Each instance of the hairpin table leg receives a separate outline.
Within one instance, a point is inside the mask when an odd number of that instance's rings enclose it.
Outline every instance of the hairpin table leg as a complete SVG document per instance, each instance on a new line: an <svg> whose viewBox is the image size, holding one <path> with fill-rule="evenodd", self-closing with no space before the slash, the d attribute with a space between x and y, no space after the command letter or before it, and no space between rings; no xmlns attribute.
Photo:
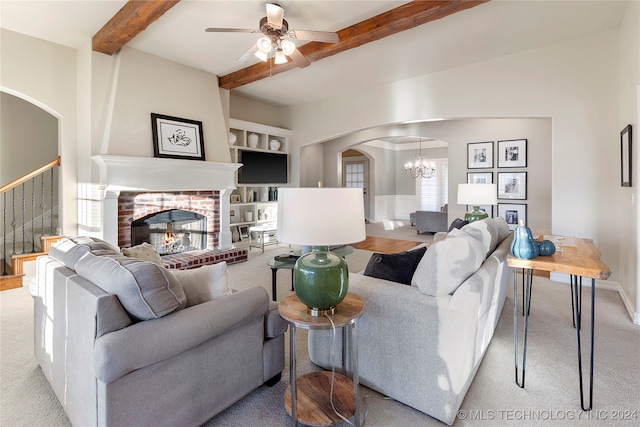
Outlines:
<svg viewBox="0 0 640 427"><path fill-rule="evenodd" d="M581 407L584 411L588 411L592 410L593 396L593 382L594 360L594 328L595 306L595 279L592 279L591 288L591 319L590 366L589 400L588 407L585 406L584 401L583 378L582 358L581 337L581 323L582 301L582 277L578 278L573 274L571 278L572 296L572 300L574 323L577 335L578 365L579 374Z"/></svg>
<svg viewBox="0 0 640 427"><path fill-rule="evenodd" d="M519 374L518 363L519 359L518 342L518 325L517 294L517 269L514 268L514 280L513 284L514 296L514 346L515 368L515 382L519 387L524 388L525 382L526 357L527 345L528 317L529 317L532 280L532 269L526 269L526 274L523 270L523 308L524 320L523 343L522 370L521 380L519 380Z"/></svg>

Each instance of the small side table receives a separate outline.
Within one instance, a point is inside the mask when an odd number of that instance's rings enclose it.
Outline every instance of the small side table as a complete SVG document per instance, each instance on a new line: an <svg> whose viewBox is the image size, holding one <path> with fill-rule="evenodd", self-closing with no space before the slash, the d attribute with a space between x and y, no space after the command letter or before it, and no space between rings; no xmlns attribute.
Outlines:
<svg viewBox="0 0 640 427"><path fill-rule="evenodd" d="M291 415L294 427L299 421L308 425L319 426L331 425L344 421L333 411L330 398L332 372L313 372L297 378L296 369L296 328L311 330L332 329L332 324L326 316L314 317L307 313L307 308L295 294L284 299L279 305L280 315L290 323L290 384L284 396L284 402L287 412ZM346 332L344 328L348 326L352 372L352 381L342 374L334 373L334 406L341 415L348 419L353 415L357 426L361 425L359 406L359 386L356 327L356 321L362 314L364 307L363 301L356 294L348 293L344 300L336 307L336 313L331 318L336 328L342 328L342 369L346 375Z"/></svg>
<svg viewBox="0 0 640 427"><path fill-rule="evenodd" d="M262 225L249 227L249 249L253 248L253 247L261 249L262 253L264 253L264 247L270 245L274 245L278 244L276 237L277 226L274 222ZM258 240L258 244L252 243L252 234L256 232L260 234L260 238ZM267 243L265 243L265 235L273 237L273 240L271 240Z"/></svg>
<svg viewBox="0 0 640 427"><path fill-rule="evenodd" d="M293 271L297 258L291 258L284 260L278 260L274 258L270 259L266 264L271 268L272 274L272 300L277 302L277 271L280 269L286 269L291 270L291 290L294 291L294 279Z"/></svg>

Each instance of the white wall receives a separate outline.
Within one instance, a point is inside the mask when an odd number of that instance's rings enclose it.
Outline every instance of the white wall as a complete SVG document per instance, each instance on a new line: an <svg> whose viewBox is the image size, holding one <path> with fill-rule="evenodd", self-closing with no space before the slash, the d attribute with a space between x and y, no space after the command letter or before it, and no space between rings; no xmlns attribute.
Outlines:
<svg viewBox="0 0 640 427"><path fill-rule="evenodd" d="M618 70L619 58L618 31L608 31L577 39L386 85L331 100L333 107L330 111L323 108L327 101L297 106L288 111L290 121L286 126L295 130L298 143L302 145L325 140L383 124L442 118L473 117L549 117L552 121L552 204L551 221L553 233L573 235L593 239L602 252L603 261L613 269L612 282L618 281L619 236L621 231L619 220L619 176L610 172L619 170ZM376 109L363 109L361 105L375 105Z"/></svg>
<svg viewBox="0 0 640 427"><path fill-rule="evenodd" d="M634 1L629 4L628 9L620 29L620 79L619 83L620 103L620 116L617 129L622 130L628 124L632 125L633 150L634 154L632 164L632 187L621 188L616 192L618 211L615 220L619 221L620 227L617 237L620 244L620 251L618 262L611 267L618 271L621 285L624 289L627 299L622 299L629 308L633 307L635 302L635 323L640 324L640 276L637 268L640 263L640 253L638 249L638 242L640 238L640 231L638 224L640 217L637 198L640 174L638 172L640 153L639 145L640 101L640 2ZM620 181L619 166L615 178Z"/></svg>
<svg viewBox="0 0 640 427"><path fill-rule="evenodd" d="M77 116L76 93L76 51L72 49L6 30L0 28L0 90L22 98L47 111L58 119L58 154L62 157L59 172L60 193L59 210L60 225L67 234L77 233Z"/></svg>

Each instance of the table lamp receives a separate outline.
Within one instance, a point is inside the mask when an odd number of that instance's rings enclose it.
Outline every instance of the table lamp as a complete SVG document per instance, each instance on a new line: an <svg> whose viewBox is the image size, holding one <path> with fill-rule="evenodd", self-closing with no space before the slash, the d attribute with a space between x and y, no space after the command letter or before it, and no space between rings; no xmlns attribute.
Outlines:
<svg viewBox="0 0 640 427"><path fill-rule="evenodd" d="M482 184L458 184L458 193L457 204L468 205L473 206L473 210L466 213L465 218L466 221L471 222L489 217L488 213L480 210L479 205L495 205L497 202L497 188L495 184Z"/></svg>
<svg viewBox="0 0 640 427"><path fill-rule="evenodd" d="M346 263L342 257L330 252L329 246L359 242L366 239L363 195L362 188L280 188L278 196L278 210L277 237L279 242L313 247L312 251L298 258L294 267L294 288L299 300L308 307L308 313L314 316L321 316L335 313L335 308L346 296L348 288L348 271Z"/></svg>

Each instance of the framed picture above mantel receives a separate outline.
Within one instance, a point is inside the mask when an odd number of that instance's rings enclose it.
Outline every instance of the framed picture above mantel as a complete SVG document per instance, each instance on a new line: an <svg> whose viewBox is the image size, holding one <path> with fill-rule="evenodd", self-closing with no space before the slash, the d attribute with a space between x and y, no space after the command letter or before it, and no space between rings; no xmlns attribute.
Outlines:
<svg viewBox="0 0 640 427"><path fill-rule="evenodd" d="M153 143L154 157L163 158L198 160L204 161L205 159L202 122L193 120L151 113Z"/></svg>

